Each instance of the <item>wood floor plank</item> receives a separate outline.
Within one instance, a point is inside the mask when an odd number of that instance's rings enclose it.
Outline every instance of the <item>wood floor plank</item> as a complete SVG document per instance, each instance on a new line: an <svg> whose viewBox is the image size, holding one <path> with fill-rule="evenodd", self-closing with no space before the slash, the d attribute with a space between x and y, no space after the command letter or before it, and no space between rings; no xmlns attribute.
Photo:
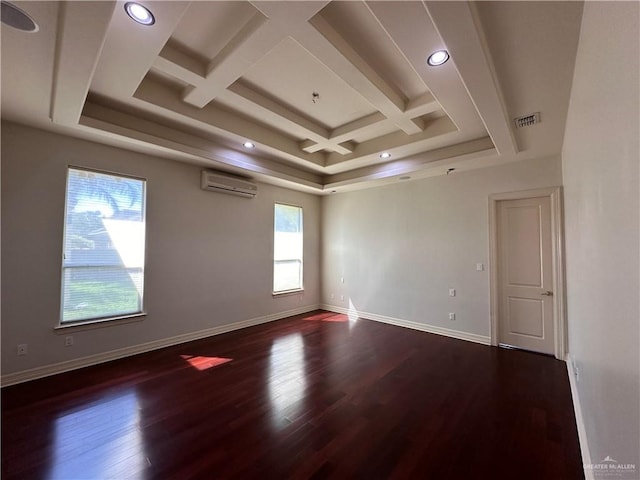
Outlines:
<svg viewBox="0 0 640 480"><path fill-rule="evenodd" d="M563 362L537 354L499 349L365 320L350 321L347 316L318 311L2 389L2 479L255 479L490 479L584 479L566 368Z"/></svg>

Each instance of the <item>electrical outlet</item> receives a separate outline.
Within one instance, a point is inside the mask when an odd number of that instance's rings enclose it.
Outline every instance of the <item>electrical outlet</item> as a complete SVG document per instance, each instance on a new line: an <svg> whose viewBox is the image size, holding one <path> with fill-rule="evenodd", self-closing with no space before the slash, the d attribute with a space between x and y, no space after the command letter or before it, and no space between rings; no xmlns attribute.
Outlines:
<svg viewBox="0 0 640 480"><path fill-rule="evenodd" d="M73 346L74 342L73 336L69 336L71 335L65 337L65 345L66 347Z"/></svg>
<svg viewBox="0 0 640 480"><path fill-rule="evenodd" d="M23 355L27 355L28 351L27 346L27 344L19 344L17 347L17 355L21 356Z"/></svg>
<svg viewBox="0 0 640 480"><path fill-rule="evenodd" d="M345 299L344 295L341 295L340 298L341 301L344 301Z"/></svg>
<svg viewBox="0 0 640 480"><path fill-rule="evenodd" d="M449 313L449 320L451 320L452 321L456 319L456 314L454 313Z"/></svg>
<svg viewBox="0 0 640 480"><path fill-rule="evenodd" d="M344 284L344 277L341 277L340 280L341 283Z"/></svg>
<svg viewBox="0 0 640 480"><path fill-rule="evenodd" d="M455 297L456 295L456 290L454 288L450 288L452 289L449 289L449 296L451 297Z"/></svg>
<svg viewBox="0 0 640 480"><path fill-rule="evenodd" d="M335 297L334 293L331 293L330 295L330 299L334 299Z"/></svg>

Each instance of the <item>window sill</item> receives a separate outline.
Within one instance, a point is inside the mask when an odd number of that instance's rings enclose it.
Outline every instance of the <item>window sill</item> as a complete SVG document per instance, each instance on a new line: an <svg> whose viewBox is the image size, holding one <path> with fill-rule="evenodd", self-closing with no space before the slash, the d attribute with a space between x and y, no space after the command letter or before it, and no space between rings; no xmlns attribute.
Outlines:
<svg viewBox="0 0 640 480"><path fill-rule="evenodd" d="M299 289L287 290L286 291L278 292L273 292L272 295L274 298L277 297L292 295L293 295L305 292L303 288Z"/></svg>
<svg viewBox="0 0 640 480"><path fill-rule="evenodd" d="M79 331L88 330L138 322L142 321L147 314L143 312L123 316L103 318L94 320L89 320L60 324L54 327L54 332L58 334L68 333L70 331Z"/></svg>

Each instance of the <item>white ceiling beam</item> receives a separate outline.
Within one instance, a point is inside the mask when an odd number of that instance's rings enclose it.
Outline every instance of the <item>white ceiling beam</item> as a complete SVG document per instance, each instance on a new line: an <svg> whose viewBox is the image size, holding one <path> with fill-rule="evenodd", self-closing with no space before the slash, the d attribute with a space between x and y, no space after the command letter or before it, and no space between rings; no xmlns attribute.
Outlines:
<svg viewBox="0 0 640 480"><path fill-rule="evenodd" d="M183 101L199 108L203 108L243 75L253 64L265 55L283 39L282 33L271 24L268 19L258 12L256 13L224 48L209 64L207 73L204 80L187 88L183 95Z"/></svg>
<svg viewBox="0 0 640 480"><path fill-rule="evenodd" d="M350 140L356 136L367 132L374 128L378 127L381 122L389 121L386 116L379 112L376 112L341 126L333 130L330 135L331 140L338 142L342 142Z"/></svg>
<svg viewBox="0 0 640 480"><path fill-rule="evenodd" d="M474 103L500 155L514 155L519 152L498 84L496 80L490 55L479 22L475 20L472 10L467 2L425 2L426 7L441 36Z"/></svg>
<svg viewBox="0 0 640 480"><path fill-rule="evenodd" d="M326 176L324 182L324 189L328 190L367 182L420 171L428 168L439 167L445 167L461 160L475 162L480 159L495 156L496 151L490 137L481 138L421 153L408 158L365 167L341 173Z"/></svg>
<svg viewBox="0 0 640 480"><path fill-rule="evenodd" d="M179 23L182 16L192 2L162 2L151 2L150 7L153 11L156 21L152 28L135 23L126 13L120 1L113 15L103 50L99 60L91 86L92 92L126 101L132 96L153 64ZM81 4L95 2L71 2Z"/></svg>
<svg viewBox="0 0 640 480"><path fill-rule="evenodd" d="M380 152L385 151L393 152L396 148L401 156L405 156L408 152L412 152L412 148L446 134L456 133L457 129L451 120L445 116L437 119L429 123L425 129L419 134L408 136L403 132L399 131L386 135L358 144L355 150L350 155L343 155L329 154L325 165L330 166L364 158L370 157L371 160L380 161L378 157Z"/></svg>
<svg viewBox="0 0 640 480"><path fill-rule="evenodd" d="M50 112L50 116L53 122L68 125L74 125L78 123L89 89L107 34L112 15L116 6L116 1L88 2L72 2L66 1L61 3L59 11L55 62Z"/></svg>
<svg viewBox="0 0 640 480"><path fill-rule="evenodd" d="M428 66L426 60L431 52L447 47L440 36L425 6L420 2L402 2L402 9L394 2L385 2L369 1L366 6L391 39L398 47L416 72L428 87L434 98L460 131L469 132L478 136L486 134L486 130L456 69L454 57L442 66L435 68ZM415 100L406 105L408 111L415 107Z"/></svg>
<svg viewBox="0 0 640 480"><path fill-rule="evenodd" d="M331 151L343 155L351 153L353 151L353 147L350 145L346 145L336 144L328 140L320 142L313 141L308 139L299 143L300 149L308 153L312 153L319 152L325 150Z"/></svg>
<svg viewBox="0 0 640 480"><path fill-rule="evenodd" d="M357 136L366 135L370 132L379 128L381 123L393 123L388 118L379 112L375 113L341 126L333 130L330 135L330 140L339 143L348 141ZM442 111L442 107L440 105L431 94L427 93L407 103L407 107L405 113L409 118L413 118L435 112Z"/></svg>

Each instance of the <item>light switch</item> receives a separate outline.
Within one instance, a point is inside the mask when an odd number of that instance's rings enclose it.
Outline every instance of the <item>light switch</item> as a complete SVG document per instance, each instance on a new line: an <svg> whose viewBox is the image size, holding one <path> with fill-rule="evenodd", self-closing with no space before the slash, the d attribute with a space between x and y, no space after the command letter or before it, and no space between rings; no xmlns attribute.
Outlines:
<svg viewBox="0 0 640 480"><path fill-rule="evenodd" d="M451 297L455 297L456 295L456 290L452 288L450 289L449 290L449 296Z"/></svg>
<svg viewBox="0 0 640 480"><path fill-rule="evenodd" d="M476 270L479 271L483 271L484 269L484 264L482 263L477 263L476 266Z"/></svg>

